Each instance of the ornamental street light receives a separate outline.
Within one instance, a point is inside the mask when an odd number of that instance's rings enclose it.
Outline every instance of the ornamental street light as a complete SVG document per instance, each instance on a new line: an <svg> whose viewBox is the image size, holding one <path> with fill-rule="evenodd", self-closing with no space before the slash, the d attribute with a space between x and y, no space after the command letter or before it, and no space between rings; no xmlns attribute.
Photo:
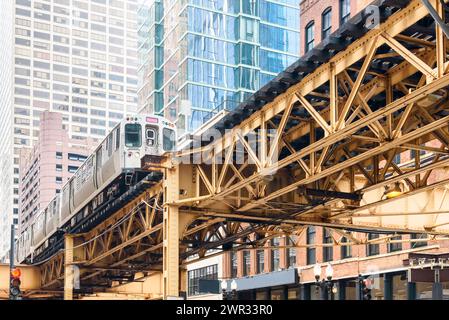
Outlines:
<svg viewBox="0 0 449 320"><path fill-rule="evenodd" d="M333 269L330 263L328 263L328 264L325 271L325 279L320 280L321 276L321 266L318 264L315 265L314 268L315 283L317 287L317 291L321 289L321 294L320 296L322 300L325 296L327 299L334 300L334 296L337 291L337 289L338 288L334 287L334 284L332 280L333 276Z"/></svg>
<svg viewBox="0 0 449 320"><path fill-rule="evenodd" d="M232 280L231 285L231 290L229 293L227 290L228 286L228 282L226 280L222 280L221 284L222 294L222 299L225 300L237 300L237 282L234 280Z"/></svg>

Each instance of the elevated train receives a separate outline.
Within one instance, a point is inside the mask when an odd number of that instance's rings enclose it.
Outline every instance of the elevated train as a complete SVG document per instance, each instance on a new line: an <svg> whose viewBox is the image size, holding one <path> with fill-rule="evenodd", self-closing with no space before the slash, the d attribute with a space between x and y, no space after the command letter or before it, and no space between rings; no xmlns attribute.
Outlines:
<svg viewBox="0 0 449 320"><path fill-rule="evenodd" d="M164 118L152 115L136 115L127 118L122 121L112 130L63 187L61 192L52 199L47 207L43 209L36 215L28 228L21 233L17 242L16 249L17 262L22 263L30 262L61 240L63 234L68 232L81 221L91 215L106 202L118 197L148 174L146 170L142 169L144 159L157 162L165 153L175 151L176 143L176 132L175 125Z"/></svg>

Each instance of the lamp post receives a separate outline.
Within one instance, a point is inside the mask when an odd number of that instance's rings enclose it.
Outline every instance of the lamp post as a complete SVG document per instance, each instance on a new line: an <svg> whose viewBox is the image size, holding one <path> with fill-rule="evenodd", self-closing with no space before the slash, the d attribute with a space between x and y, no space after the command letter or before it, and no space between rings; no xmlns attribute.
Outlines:
<svg viewBox="0 0 449 320"><path fill-rule="evenodd" d="M332 264L328 264L325 271L325 279L320 280L321 276L321 267L318 263L314 267L314 274L316 282L317 290L321 288L321 298L325 297L331 300L334 300L334 294L336 293L336 289L332 280L333 276L333 269L331 265Z"/></svg>
<svg viewBox="0 0 449 320"><path fill-rule="evenodd" d="M228 292L227 290L228 284L226 280L222 280L221 284L222 294L222 300L237 300L237 282L234 280L232 280L231 285L231 292Z"/></svg>

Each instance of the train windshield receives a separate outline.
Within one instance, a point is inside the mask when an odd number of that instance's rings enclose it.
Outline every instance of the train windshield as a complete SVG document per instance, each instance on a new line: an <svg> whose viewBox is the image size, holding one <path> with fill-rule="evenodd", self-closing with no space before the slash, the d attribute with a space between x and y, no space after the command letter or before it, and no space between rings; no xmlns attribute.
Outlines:
<svg viewBox="0 0 449 320"><path fill-rule="evenodd" d="M174 130L168 129L169 128L164 128L163 131L163 149L166 151L174 151L175 145L175 134Z"/></svg>
<svg viewBox="0 0 449 320"><path fill-rule="evenodd" d="M141 131L141 125L139 124L126 124L125 127L125 145L128 147L141 147L142 142Z"/></svg>

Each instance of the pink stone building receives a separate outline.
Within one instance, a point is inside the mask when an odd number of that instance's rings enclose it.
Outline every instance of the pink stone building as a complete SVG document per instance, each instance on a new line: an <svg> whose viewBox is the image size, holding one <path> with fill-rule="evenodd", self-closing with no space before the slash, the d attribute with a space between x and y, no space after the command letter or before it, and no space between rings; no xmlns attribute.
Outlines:
<svg viewBox="0 0 449 320"><path fill-rule="evenodd" d="M62 113L44 111L41 116L39 135L39 139L35 146L31 149L22 148L20 155L19 208L19 233L30 225L33 216L46 207L55 194L60 192L63 186L93 150L97 143L94 139L88 139L83 141L70 139L68 133L63 127L62 118Z"/></svg>

